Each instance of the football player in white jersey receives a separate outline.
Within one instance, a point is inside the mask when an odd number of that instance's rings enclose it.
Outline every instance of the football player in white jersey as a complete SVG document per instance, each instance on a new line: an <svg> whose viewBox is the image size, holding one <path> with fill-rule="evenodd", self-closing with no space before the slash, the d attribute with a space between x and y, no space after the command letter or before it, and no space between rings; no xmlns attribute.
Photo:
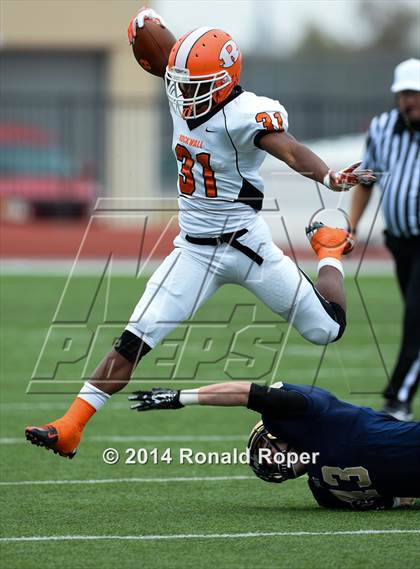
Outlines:
<svg viewBox="0 0 420 569"><path fill-rule="evenodd" d="M138 362L180 323L188 319L222 284L233 283L246 287L281 317L289 321L307 341L317 344L325 344L338 340L344 332L346 307L341 256L351 250L352 244L347 231L314 224L308 230L312 246L319 258L317 282L313 285L292 260L273 243L268 227L259 213L262 208L264 185L258 170L268 152L286 163L295 170L335 191L347 190L361 181L375 179L370 171L356 171L358 163L340 172L334 172L317 156L288 133L288 117L285 108L277 101L245 91L240 87L241 53L231 36L222 30L204 27L183 35L173 46L166 71L165 82L173 123L173 149L178 165L178 184L180 232L174 242L175 248L151 277L144 292L119 340L100 364L63 417L40 427L26 427L26 437L34 444L51 449L62 456L73 458L79 444L84 426L92 416L111 396L127 384ZM148 17L163 22L155 12L143 9L129 24L130 42Z"/></svg>

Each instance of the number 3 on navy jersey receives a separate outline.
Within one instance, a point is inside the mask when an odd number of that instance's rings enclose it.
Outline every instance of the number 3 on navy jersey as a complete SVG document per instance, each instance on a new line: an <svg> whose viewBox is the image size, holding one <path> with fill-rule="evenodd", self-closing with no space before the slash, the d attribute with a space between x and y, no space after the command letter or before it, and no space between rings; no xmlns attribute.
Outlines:
<svg viewBox="0 0 420 569"><path fill-rule="evenodd" d="M339 486L339 481L351 482L353 477L358 487L362 488L371 486L371 481L368 470L362 466L356 467L348 467L343 469L336 467L323 466L321 469L324 481L331 486Z"/></svg>
<svg viewBox="0 0 420 569"><path fill-rule="evenodd" d="M181 194L192 195L196 188L194 176L192 170L194 165L194 161L188 149L184 146L178 143L175 148L176 157L182 164L179 176L179 186ZM205 192L206 196L210 198L217 197L217 192L216 183L213 171L210 164L210 154L206 153L198 153L196 157L197 162L202 166Z"/></svg>

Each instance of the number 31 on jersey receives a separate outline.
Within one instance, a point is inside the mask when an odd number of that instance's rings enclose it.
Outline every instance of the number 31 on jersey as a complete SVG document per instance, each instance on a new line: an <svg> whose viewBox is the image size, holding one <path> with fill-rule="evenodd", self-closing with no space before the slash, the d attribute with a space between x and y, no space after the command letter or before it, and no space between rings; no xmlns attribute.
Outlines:
<svg viewBox="0 0 420 569"><path fill-rule="evenodd" d="M175 148L176 157L182 164L179 176L179 186L181 194L191 195L195 192L196 184L192 170L195 163L188 149L184 146L178 143ZM211 198L217 197L217 190L215 176L210 164L210 154L204 152L196 155L196 161L202 166L205 192L206 197Z"/></svg>
<svg viewBox="0 0 420 569"><path fill-rule="evenodd" d="M257 113L255 117L256 122L261 123L264 128L269 131L274 130L283 131L284 129L283 120L280 112L277 111L273 113L263 112ZM274 119L277 124L274 124Z"/></svg>

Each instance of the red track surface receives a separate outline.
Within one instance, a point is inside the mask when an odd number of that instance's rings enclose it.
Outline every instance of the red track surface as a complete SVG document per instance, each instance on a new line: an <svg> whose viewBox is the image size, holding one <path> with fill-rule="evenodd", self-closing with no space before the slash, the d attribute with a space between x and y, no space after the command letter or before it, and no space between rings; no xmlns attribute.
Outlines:
<svg viewBox="0 0 420 569"><path fill-rule="evenodd" d="M147 227L146 231L139 228L117 228L97 223L92 224L87 233L88 221L75 223L57 222L37 222L22 225L16 224L3 224L1 230L0 255L4 258L74 258L80 249L80 257L86 259L106 257L111 253L118 258L129 258L138 257L141 250L142 256L148 255L155 246L154 256L161 258L168 254L172 249L172 242L177 232L175 228L168 231L164 238L160 239L162 232L162 227ZM86 233L86 238L82 248L81 243Z"/></svg>
<svg viewBox="0 0 420 569"><path fill-rule="evenodd" d="M0 238L0 257L5 258L35 258L40 259L74 258L79 250L88 226L88 221L75 223L63 222L35 222L27 224L2 224ZM163 235L164 226L149 225L145 231L142 227L135 228L113 227L102 223L91 224L84 243L80 251L80 258L89 259L107 257L111 254L115 257L120 259L147 257L153 251L153 257L158 259L167 255L173 248L172 242L179 229L175 226L167 227ZM383 247L368 246L366 258L388 259L389 255ZM313 254L309 246L295 250L298 260L313 259ZM357 259L361 253L363 246L359 245L352 255L352 259ZM290 254L289 249L282 244L285 252Z"/></svg>

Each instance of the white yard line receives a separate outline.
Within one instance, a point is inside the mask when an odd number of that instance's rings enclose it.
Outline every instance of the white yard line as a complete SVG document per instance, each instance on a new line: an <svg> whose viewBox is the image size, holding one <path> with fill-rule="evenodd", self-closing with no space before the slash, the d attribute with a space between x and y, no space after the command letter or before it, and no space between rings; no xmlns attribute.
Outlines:
<svg viewBox="0 0 420 569"><path fill-rule="evenodd" d="M30 386L25 396L34 396L51 395L56 396L77 395L82 384L82 379L61 380L57 379L29 379ZM346 366L345 370L347 376L365 377L370 376L384 377L384 371L379 365L379 357L376 349L373 345L371 355L369 359L369 365L361 366ZM220 378L202 380L185 377L181 374L177 377L169 378L166 380L159 380L160 385L166 381L166 384L176 382L195 386L200 385L207 385L219 382L221 383ZM297 367L290 369L286 372L287 377L283 376L281 380L288 381L292 379L302 379L302 375L306 377L308 382L312 379L308 369ZM131 380L130 385L133 389L138 386L151 385L156 386L157 380L144 378L138 379L136 378ZM320 378L336 377L337 373L337 369L331 363L328 367L322 368L320 374ZM52 391L56 385L71 385L76 386L73 391L62 393ZM311 358L319 358L321 353L312 352ZM287 358L289 354L286 347L283 358ZM46 386L50 388L44 392L40 391ZM39 391L35 390L36 385L40 387ZM291 356L294 357L302 358L302 355ZM358 347L354 348L357 352ZM372 358L378 358L373 361ZM228 381L227 377L224 381Z"/></svg>
<svg viewBox="0 0 420 569"><path fill-rule="evenodd" d="M102 442L106 443L117 442L226 442L245 441L248 437L246 434L244 435L183 435L153 436L155 435L148 436L144 435L134 436L94 436L84 438L84 442ZM0 438L0 445L28 443L22 434L22 437L6 437Z"/></svg>
<svg viewBox="0 0 420 569"><path fill-rule="evenodd" d="M144 541L171 540L212 539L227 539L250 538L273 537L296 537L317 536L322 537L337 536L384 535L395 534L399 535L406 534L420 534L420 529L392 529L376 530L372 529L368 530L313 532L301 531L279 532L258 532L236 533L206 534L183 534L161 535L68 535L34 536L4 537L0 538L0 542L28 542L51 541L97 541L101 540Z"/></svg>
<svg viewBox="0 0 420 569"><path fill-rule="evenodd" d="M0 259L1 263L1 273L5 276L20 276L59 277L68 276L73 268L75 262L75 258L67 259L31 259L17 258L15 259ZM102 274L105 264L104 259L78 259L76 265L76 273L75 277L86 276L97 276ZM129 259L127 260L113 260L112 267L112 274L115 276L120 276L136 278L138 259ZM164 259L149 259L147 265L147 271L144 276L149 276L161 263Z"/></svg>
<svg viewBox="0 0 420 569"><path fill-rule="evenodd" d="M372 342L372 345L367 345L364 343L363 345L359 344L354 344L351 346L334 345L334 351L354 356L355 349L357 350L357 354L366 354L372 356L372 353L377 352L376 347ZM305 355L317 355L320 351L320 346L312 345L298 345L292 344L287 347L287 355L294 355L298 356ZM382 342L380 344L381 349L395 349L394 343Z"/></svg>
<svg viewBox="0 0 420 569"><path fill-rule="evenodd" d="M194 477L169 477L149 478L145 477L98 479L72 480L35 480L13 481L1 481L0 486L22 486L45 485L67 485L69 484L84 485L124 483L154 483L177 482L202 482L235 481L255 479L255 476L238 475L234 476L216 476Z"/></svg>
<svg viewBox="0 0 420 569"><path fill-rule="evenodd" d="M5 276L68 276L76 259L62 259L4 258L1 260L1 273ZM362 276L392 276L393 267L391 262L386 259L370 259L362 265ZM77 259L76 267L78 276L96 276L102 273L105 264L103 259ZM116 276L126 276L135 278L137 266L137 259L129 259L125 260L113 260L112 273ZM359 259L346 259L346 276L353 276L359 265ZM147 270L143 275L148 276L160 265L163 259L147 259ZM306 260L298 264L307 272L315 272L315 261Z"/></svg>
<svg viewBox="0 0 420 569"><path fill-rule="evenodd" d="M0 403L0 412L6 413L9 412L24 412L29 411L34 412L41 411L66 410L69 408L70 402L57 401L55 402L41 402L37 401L31 402L18 402L6 402ZM378 393L371 393L361 394L357 394L357 398L350 394L347 398L350 402L366 401L366 398L371 397L381 397L383 393L378 391ZM130 403L121 401L121 402L109 402L106 407L107 411L112 410L130 410ZM371 369L365 371L367 376L371 376ZM303 372L299 372L301 378ZM336 369L334 374L337 374Z"/></svg>
<svg viewBox="0 0 420 569"><path fill-rule="evenodd" d="M49 402L41 402L36 400L35 397L39 398L38 394L32 396L32 401L20 402L6 402L0 403L0 411L5 412L25 411L52 410L57 410L61 409L65 410L69 409L70 401L65 402L61 401ZM126 401L112 402L107 405L107 409L116 410L130 410L130 403L126 398ZM66 395L55 394L55 397L65 398ZM32 394L26 394L25 397L27 397ZM75 392L73 396L74 397L78 394Z"/></svg>

